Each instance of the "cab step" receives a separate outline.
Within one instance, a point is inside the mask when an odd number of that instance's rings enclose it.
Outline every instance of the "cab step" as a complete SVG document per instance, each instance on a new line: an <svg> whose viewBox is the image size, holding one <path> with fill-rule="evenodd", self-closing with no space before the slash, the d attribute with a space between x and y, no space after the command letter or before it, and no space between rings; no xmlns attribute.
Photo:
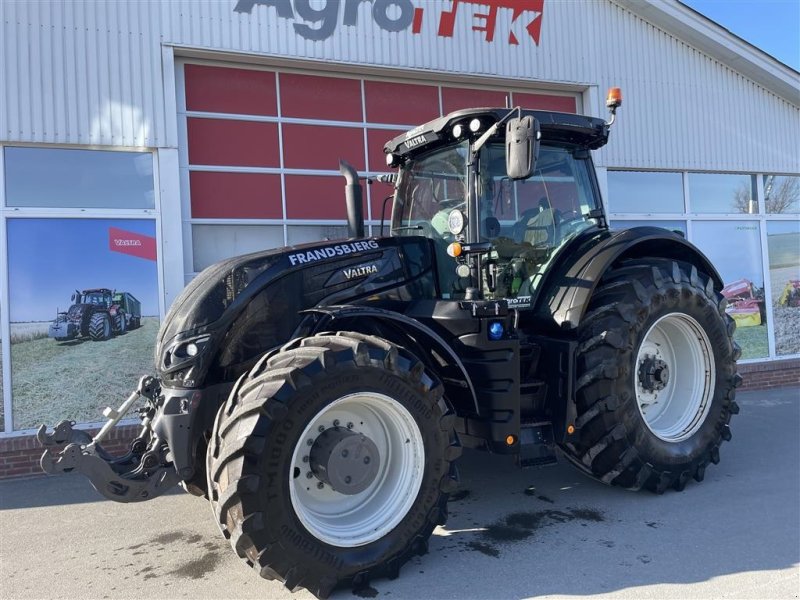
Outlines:
<svg viewBox="0 0 800 600"><path fill-rule="evenodd" d="M521 423L519 436L520 450L517 456L517 465L522 468L539 467L557 464L552 423L548 421Z"/></svg>

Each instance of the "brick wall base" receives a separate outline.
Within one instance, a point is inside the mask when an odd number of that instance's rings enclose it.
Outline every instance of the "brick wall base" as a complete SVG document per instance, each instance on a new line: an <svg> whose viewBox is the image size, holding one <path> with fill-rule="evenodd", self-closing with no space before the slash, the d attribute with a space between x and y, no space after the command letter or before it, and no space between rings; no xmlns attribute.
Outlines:
<svg viewBox="0 0 800 600"><path fill-rule="evenodd" d="M42 473L39 463L43 450L37 443L35 436L19 436L21 437L0 438L0 479L35 475ZM800 386L800 358L762 363L740 365L739 370L743 377L743 382L740 390L766 389L787 386ZM114 455L124 454L139 431L138 426L130 425L115 428L102 446ZM93 435L98 430L89 430Z"/></svg>
<svg viewBox="0 0 800 600"><path fill-rule="evenodd" d="M764 389L789 386L800 386L800 358L742 365L738 369L743 378L743 383L739 390L758 389Z"/></svg>
<svg viewBox="0 0 800 600"><path fill-rule="evenodd" d="M21 436L17 437L0 438L0 479L19 477L43 474L39 463L43 450L34 436ZM138 435L140 428L134 424L113 428L103 444L103 448L115 455L122 455L127 452L133 439ZM86 431L93 436L100 429L93 429Z"/></svg>

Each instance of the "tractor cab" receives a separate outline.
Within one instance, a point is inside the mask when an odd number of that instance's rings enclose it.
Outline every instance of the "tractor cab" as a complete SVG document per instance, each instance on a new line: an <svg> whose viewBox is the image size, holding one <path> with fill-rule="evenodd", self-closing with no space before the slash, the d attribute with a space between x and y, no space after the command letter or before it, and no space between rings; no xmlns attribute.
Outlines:
<svg viewBox="0 0 800 600"><path fill-rule="evenodd" d="M386 145L387 164L400 167L395 192L391 232L393 236L422 235L435 241L441 299L462 299L469 296L485 299L512 299L532 297L550 261L568 242L587 229L604 225L600 196L588 150L604 145L608 137L607 122L577 115L514 110L476 109L456 112L397 137Z"/></svg>

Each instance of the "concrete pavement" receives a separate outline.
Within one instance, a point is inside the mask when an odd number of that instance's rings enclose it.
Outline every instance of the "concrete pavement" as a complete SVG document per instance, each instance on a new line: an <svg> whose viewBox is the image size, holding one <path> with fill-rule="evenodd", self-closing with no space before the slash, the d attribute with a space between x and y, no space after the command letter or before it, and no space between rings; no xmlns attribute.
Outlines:
<svg viewBox="0 0 800 600"><path fill-rule="evenodd" d="M436 529L427 556L411 559L396 581L376 580L358 595L396 600L424 598L523 598L593 596L620 598L799 598L800 588L800 389L740 392L741 411L732 424L733 440L723 445L721 464L709 467L703 484L690 483L683 493L632 493L604 486L585 477L565 463L540 470L518 470L508 459L470 452L460 461L462 487L450 504L451 516L446 528ZM207 502L180 492L140 504L122 505L103 500L80 475L0 482L0 598L153 598L313 598L305 591L292 595L279 584L260 579L239 560L215 528ZM351 591L337 591L332 598L351 598Z"/></svg>

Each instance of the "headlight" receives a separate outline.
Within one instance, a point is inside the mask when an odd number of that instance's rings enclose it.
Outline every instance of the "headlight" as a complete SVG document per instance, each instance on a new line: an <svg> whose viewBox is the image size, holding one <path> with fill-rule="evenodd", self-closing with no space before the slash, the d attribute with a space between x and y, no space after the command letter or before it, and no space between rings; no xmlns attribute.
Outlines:
<svg viewBox="0 0 800 600"><path fill-rule="evenodd" d="M448 218L448 227L451 233L455 235L460 234L464 230L465 222L465 217L463 213L458 209L454 209L449 213Z"/></svg>

